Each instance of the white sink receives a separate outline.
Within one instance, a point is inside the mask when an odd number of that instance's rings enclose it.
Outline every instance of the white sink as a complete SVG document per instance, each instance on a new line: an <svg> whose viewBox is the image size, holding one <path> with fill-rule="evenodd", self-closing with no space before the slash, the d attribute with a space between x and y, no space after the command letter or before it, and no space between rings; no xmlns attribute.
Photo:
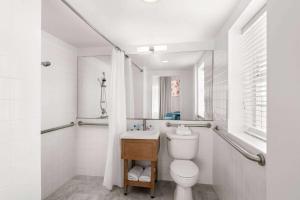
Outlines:
<svg viewBox="0 0 300 200"><path fill-rule="evenodd" d="M122 134L121 135L121 139L158 139L160 134L160 132L156 130L149 130L147 131L128 131Z"/></svg>

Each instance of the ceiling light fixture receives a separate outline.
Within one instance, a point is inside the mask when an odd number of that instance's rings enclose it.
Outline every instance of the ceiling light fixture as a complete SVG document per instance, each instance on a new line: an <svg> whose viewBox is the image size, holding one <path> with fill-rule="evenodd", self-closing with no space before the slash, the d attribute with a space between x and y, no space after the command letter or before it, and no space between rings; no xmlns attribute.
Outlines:
<svg viewBox="0 0 300 200"><path fill-rule="evenodd" d="M164 63L168 63L170 61L167 60L163 60L160 62Z"/></svg>
<svg viewBox="0 0 300 200"><path fill-rule="evenodd" d="M143 0L144 2L149 3L154 3L158 1L159 0Z"/></svg>
<svg viewBox="0 0 300 200"><path fill-rule="evenodd" d="M137 52L143 53L148 52L150 51L150 47L148 46L144 46L140 47L137 47Z"/></svg>
<svg viewBox="0 0 300 200"><path fill-rule="evenodd" d="M167 49L167 45L157 45L153 46L154 51L166 51Z"/></svg>
<svg viewBox="0 0 300 200"><path fill-rule="evenodd" d="M154 46L145 46L137 47L137 52L142 53L158 52L159 51L167 51L167 45L156 45Z"/></svg>

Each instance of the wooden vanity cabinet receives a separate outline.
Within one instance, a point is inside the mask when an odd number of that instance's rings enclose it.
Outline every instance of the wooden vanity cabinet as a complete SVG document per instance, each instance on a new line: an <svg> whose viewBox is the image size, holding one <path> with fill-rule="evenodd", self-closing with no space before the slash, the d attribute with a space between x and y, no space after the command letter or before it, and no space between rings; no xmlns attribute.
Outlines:
<svg viewBox="0 0 300 200"><path fill-rule="evenodd" d="M158 137L158 139L121 139L121 143L122 149L121 156L124 161L124 193L126 196L128 186L144 187L147 188L151 189L151 195L152 199L154 197L155 183L157 179L157 173L158 175L157 167L159 144L160 141ZM150 161L151 163L151 181L149 182L133 181L128 180L128 176L129 166L128 162L132 160L134 164L137 160Z"/></svg>

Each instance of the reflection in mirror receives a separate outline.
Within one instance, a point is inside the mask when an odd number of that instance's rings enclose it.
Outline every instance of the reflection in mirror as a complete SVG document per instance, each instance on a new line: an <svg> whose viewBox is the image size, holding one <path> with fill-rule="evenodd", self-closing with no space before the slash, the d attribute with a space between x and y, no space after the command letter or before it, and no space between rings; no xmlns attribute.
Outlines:
<svg viewBox="0 0 300 200"><path fill-rule="evenodd" d="M132 61L145 69L143 73L132 67L128 67L126 76L127 78L127 115L131 118L141 118L173 120L212 120L212 82L213 72L212 67L213 51L198 51L196 52L157 53L143 54L134 54L130 55Z"/></svg>
<svg viewBox="0 0 300 200"><path fill-rule="evenodd" d="M78 118L95 118L104 119L108 117L107 104L107 97L109 89L109 85L111 65L111 56L95 56L91 57L78 57L78 112L77 114Z"/></svg>

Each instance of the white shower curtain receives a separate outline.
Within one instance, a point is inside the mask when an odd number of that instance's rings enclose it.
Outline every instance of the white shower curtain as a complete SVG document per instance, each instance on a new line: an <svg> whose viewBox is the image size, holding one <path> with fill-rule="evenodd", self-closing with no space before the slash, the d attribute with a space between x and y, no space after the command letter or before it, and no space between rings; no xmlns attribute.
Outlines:
<svg viewBox="0 0 300 200"><path fill-rule="evenodd" d="M111 191L114 185L121 187L123 186L123 163L121 159L121 153L120 134L126 131L126 107L125 84L124 61L125 57L124 53L119 50L114 48L112 52L112 65L110 86L109 99L109 132L108 147L104 177L103 185Z"/></svg>

